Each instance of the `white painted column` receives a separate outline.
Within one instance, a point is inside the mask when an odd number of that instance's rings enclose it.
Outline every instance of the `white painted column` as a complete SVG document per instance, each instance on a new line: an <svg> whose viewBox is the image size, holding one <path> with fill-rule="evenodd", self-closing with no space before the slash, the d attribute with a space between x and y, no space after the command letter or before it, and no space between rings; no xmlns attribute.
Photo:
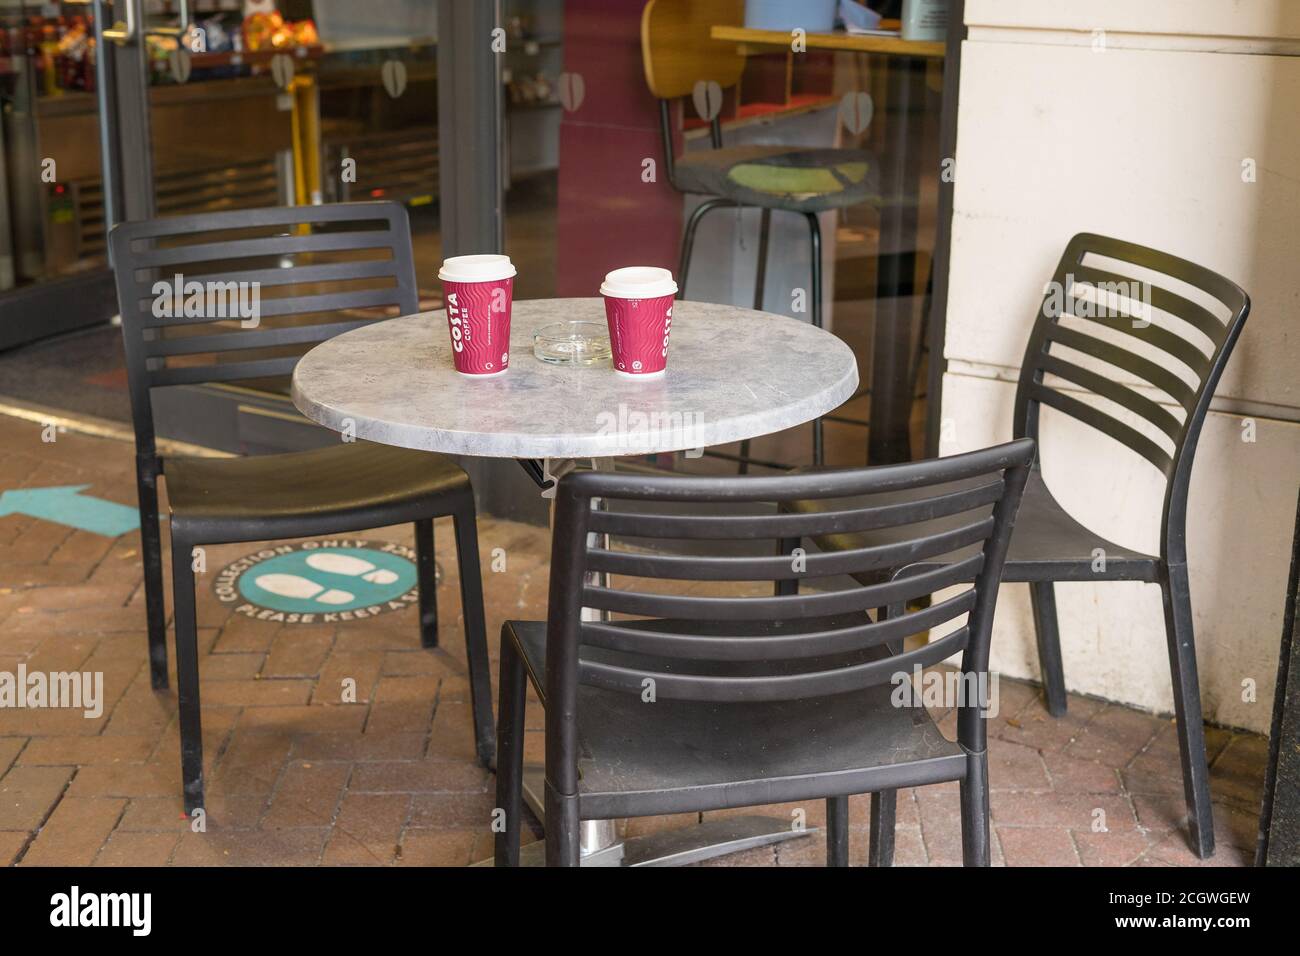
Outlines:
<svg viewBox="0 0 1300 956"><path fill-rule="evenodd" d="M1300 460L1300 331L1300 124L1300 4L1283 0L1092 0L966 0L969 37L963 49L941 452L948 454L1009 438L1016 376L1045 283L1071 234L1090 230L1166 250L1220 272L1242 285L1253 298L1253 311L1219 388L1198 449L1189 511L1189 559L1203 699L1207 719L1267 732L1277 660ZM1070 689L1163 711L1173 710L1159 590L1151 584L1057 584L1066 682ZM1113 441L1043 410L1045 478L1059 501L1086 525L1114 542L1155 552L1163 484L1150 467ZM1004 587L994 634L993 667L1013 677L1039 675L1027 587ZM1255 682L1255 701L1243 698L1243 681Z"/></svg>

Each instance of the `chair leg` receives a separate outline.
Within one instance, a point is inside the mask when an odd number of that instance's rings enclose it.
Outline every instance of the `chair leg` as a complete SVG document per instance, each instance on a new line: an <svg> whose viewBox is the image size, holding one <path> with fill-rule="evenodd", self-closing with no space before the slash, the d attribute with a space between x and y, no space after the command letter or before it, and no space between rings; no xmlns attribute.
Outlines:
<svg viewBox="0 0 1300 956"><path fill-rule="evenodd" d="M976 753L967 752L967 776L960 782L960 809L962 834L963 866L989 866L991 862L988 777L987 772L987 751Z"/></svg>
<svg viewBox="0 0 1300 956"><path fill-rule="evenodd" d="M678 275L678 299L685 299L686 295L689 272L697 228L699 224L707 213L722 206L735 205L728 200L716 197L704 201L695 207L688 219L683 235ZM749 453L747 439L742 445L740 455L746 458ZM744 462L742 462L742 474Z"/></svg>
<svg viewBox="0 0 1300 956"><path fill-rule="evenodd" d="M893 865L895 844L896 806L897 790L883 790L871 793L870 818L870 842L868 852L868 864L874 867L889 867ZM906 611L906 604L896 604L877 609L876 621L882 621L903 616ZM890 642L885 645L887 653L893 655L902 654L902 642Z"/></svg>
<svg viewBox="0 0 1300 956"><path fill-rule="evenodd" d="M684 229L678 275L679 288L678 299L685 299L689 270L695 237L699 223L707 213L720 206L728 206L733 205L730 201L720 198L713 198L700 203L692 212Z"/></svg>
<svg viewBox="0 0 1300 956"><path fill-rule="evenodd" d="M179 727L184 808L186 815L204 806L203 758L196 617L195 610L194 579L190 554L191 544L178 538L172 533L172 562Z"/></svg>
<svg viewBox="0 0 1300 956"><path fill-rule="evenodd" d="M434 529L433 519L427 518L414 521L414 531L417 559L417 573L419 597L419 615L421 646L427 649L438 647L438 621Z"/></svg>
<svg viewBox="0 0 1300 956"><path fill-rule="evenodd" d="M911 370L909 377L912 398L914 402L918 399L917 392L921 365L929 351L930 324L930 315L933 297L934 260L931 256L928 262L927 275L921 313L922 319L916 347L912 357Z"/></svg>
<svg viewBox="0 0 1300 956"><path fill-rule="evenodd" d="M545 827L545 857L547 866L568 866L575 867L580 865L580 823L578 813L578 800L576 796L561 796L552 790L548 780L544 801Z"/></svg>
<svg viewBox="0 0 1300 956"><path fill-rule="evenodd" d="M826 802L827 824L826 836L827 844L827 867L847 867L849 852L849 809L847 796L828 798Z"/></svg>
<svg viewBox="0 0 1300 956"><path fill-rule="evenodd" d="M762 208L760 216L759 239L756 263L756 273L753 306L754 310L759 311L763 310L770 232L771 208ZM751 443L750 439L745 439L740 444L738 474L748 474Z"/></svg>
<svg viewBox="0 0 1300 956"><path fill-rule="evenodd" d="M896 790L885 790L871 793L870 824L869 865L875 867L889 867L893 865L895 845L896 800L897 794Z"/></svg>
<svg viewBox="0 0 1300 956"><path fill-rule="evenodd" d="M1048 712L1055 717L1063 716L1067 710L1067 697L1064 684L1062 659L1053 581L1030 583L1032 610L1043 684Z"/></svg>
<svg viewBox="0 0 1300 956"><path fill-rule="evenodd" d="M774 596L788 596L798 594L799 583L797 578L778 580L774 582ZM791 558L794 550L800 546L801 538L784 538L778 540L777 549L778 556Z"/></svg>
<svg viewBox="0 0 1300 956"><path fill-rule="evenodd" d="M1216 847L1195 650L1188 575L1186 564L1167 567L1167 581L1161 582L1176 715L1176 720L1186 800L1189 814L1190 847L1203 859L1212 856Z"/></svg>
<svg viewBox="0 0 1300 956"><path fill-rule="evenodd" d="M747 474L751 449L751 439L745 439L741 441L738 456L741 459L738 464L738 474Z"/></svg>
<svg viewBox="0 0 1300 956"><path fill-rule="evenodd" d="M470 682L471 706L475 730L476 748L479 762L483 767L493 768L495 755L490 676L475 510L472 497L467 496L464 503L453 513L459 565L467 660Z"/></svg>
<svg viewBox="0 0 1300 956"><path fill-rule="evenodd" d="M811 277L812 287L810 291L811 317L813 325L818 328L824 328L824 319L822 313L822 266L821 233L819 219L817 213L805 213L806 218L809 225L810 235L811 263Z"/></svg>
<svg viewBox="0 0 1300 956"><path fill-rule="evenodd" d="M522 825L522 781L526 695L525 665L512 641L503 634L501 644L499 702L499 718L497 732L496 806L504 813L504 829L495 834L495 866L518 866Z"/></svg>
<svg viewBox="0 0 1300 956"><path fill-rule="evenodd" d="M812 286L810 293L813 325L818 328L824 328L824 321L822 313L822 285L821 234L819 220L816 213L805 213L810 229L811 266L811 278ZM821 418L815 418L812 423L813 433L813 462L815 467L821 467L824 463L823 423Z"/></svg>
<svg viewBox="0 0 1300 956"><path fill-rule="evenodd" d="M157 478L138 471L137 478L141 531L141 540L151 684L154 690L165 690L169 685L164 581L157 485Z"/></svg>

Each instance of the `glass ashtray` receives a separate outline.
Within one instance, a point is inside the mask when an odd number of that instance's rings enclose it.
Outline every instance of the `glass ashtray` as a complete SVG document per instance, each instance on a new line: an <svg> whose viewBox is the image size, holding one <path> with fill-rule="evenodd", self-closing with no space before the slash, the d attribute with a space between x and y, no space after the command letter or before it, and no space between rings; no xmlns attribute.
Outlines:
<svg viewBox="0 0 1300 956"><path fill-rule="evenodd" d="M534 333L534 354L540 361L550 364L583 367L591 366L610 360L611 350L607 326L602 323L574 320L569 320L543 326Z"/></svg>

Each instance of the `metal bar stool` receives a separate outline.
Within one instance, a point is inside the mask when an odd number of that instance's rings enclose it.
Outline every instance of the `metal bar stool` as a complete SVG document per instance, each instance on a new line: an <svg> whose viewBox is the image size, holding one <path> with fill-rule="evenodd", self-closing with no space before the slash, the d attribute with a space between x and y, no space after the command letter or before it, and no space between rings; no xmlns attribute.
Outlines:
<svg viewBox="0 0 1300 956"><path fill-rule="evenodd" d="M746 62L733 43L713 40L708 33L712 24L742 22L744 0L649 0L642 14L641 37L645 77L651 93L659 100L665 168L670 182L679 192L708 197L693 210L684 228L679 271L679 298L685 298L696 230L707 213L719 208L757 207L761 210L754 307L762 310L772 211L800 214L808 224L811 259L810 307L812 324L823 327L820 213L879 200L879 163L867 150L754 145L723 146L721 122L716 114L709 120L712 148L674 156L671 101L692 95L698 82L716 82L722 90L737 85ZM824 460L822 420L813 421L813 462L819 466ZM740 456L719 455L739 460L743 472L750 461L746 446Z"/></svg>

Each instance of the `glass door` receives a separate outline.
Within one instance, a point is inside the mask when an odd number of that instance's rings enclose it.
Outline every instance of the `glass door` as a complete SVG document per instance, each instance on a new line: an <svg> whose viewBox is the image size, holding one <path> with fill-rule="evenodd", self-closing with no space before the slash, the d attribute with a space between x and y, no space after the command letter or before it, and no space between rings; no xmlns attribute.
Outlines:
<svg viewBox="0 0 1300 956"><path fill-rule="evenodd" d="M388 199L405 203L411 215L419 271L430 287L440 255L436 0L90 0L0 0L0 395L126 423L130 417L118 331L109 322L116 310L105 239L116 221L268 206ZM258 389L189 390L183 398L202 404L164 417L191 440L236 450L305 440L246 427L244 409L262 409L297 436L283 383L260 383Z"/></svg>
<svg viewBox="0 0 1300 956"><path fill-rule="evenodd" d="M35 3L22 0L0 0L0 351L74 329L106 322L114 312L111 278L103 258L102 221L82 219L76 184L94 182L99 175L96 142L96 63L92 13L88 3Z"/></svg>

